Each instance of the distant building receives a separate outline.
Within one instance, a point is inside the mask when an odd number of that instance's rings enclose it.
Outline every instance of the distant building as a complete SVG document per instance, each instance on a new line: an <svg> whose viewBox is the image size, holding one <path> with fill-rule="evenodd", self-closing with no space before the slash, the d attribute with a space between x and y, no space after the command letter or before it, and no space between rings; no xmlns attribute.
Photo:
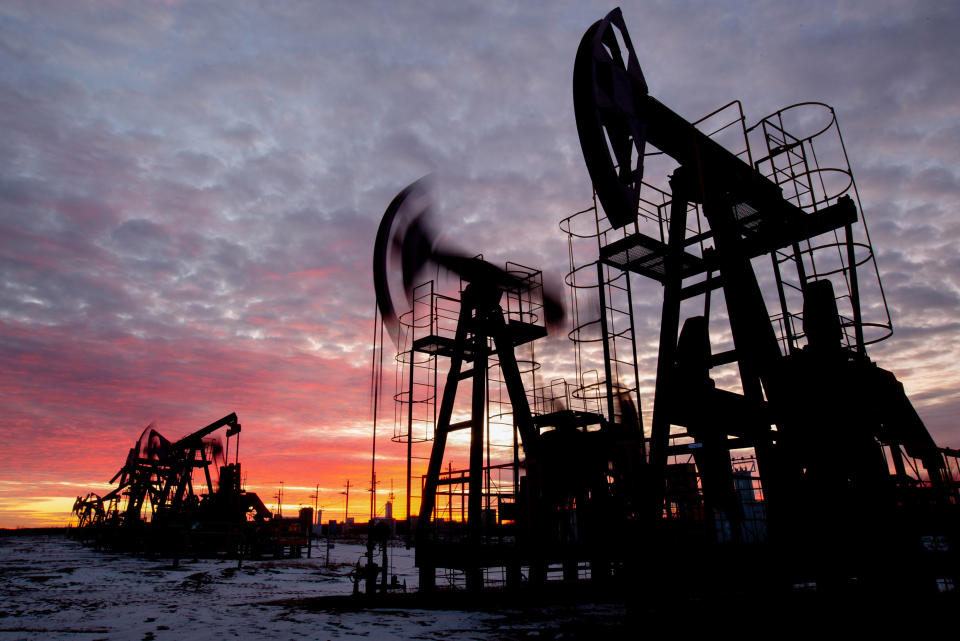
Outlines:
<svg viewBox="0 0 960 641"><path fill-rule="evenodd" d="M392 502L388 501L385 506L385 517L375 517L370 520L370 525L374 526L380 523L386 523L390 530L391 537L396 537L396 522L392 514Z"/></svg>

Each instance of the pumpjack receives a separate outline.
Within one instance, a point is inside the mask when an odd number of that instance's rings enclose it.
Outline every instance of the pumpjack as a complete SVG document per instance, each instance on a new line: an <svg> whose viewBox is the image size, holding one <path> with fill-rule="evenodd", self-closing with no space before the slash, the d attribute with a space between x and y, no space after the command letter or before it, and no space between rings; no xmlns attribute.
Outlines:
<svg viewBox="0 0 960 641"><path fill-rule="evenodd" d="M242 556L281 553L286 546L293 550L307 544L306 536L313 513L293 523L274 518L257 494L243 490L238 454L241 426L236 415L232 413L176 441L169 441L150 424L128 453L125 463L109 482L117 486L102 497L94 493L76 499L73 510L77 517L76 533L81 539L124 550L158 553L177 557L184 554ZM201 495L194 487L194 473L201 474L207 491ZM228 462L230 437L236 437L235 462ZM213 482L212 465L219 474L218 484Z"/></svg>
<svg viewBox="0 0 960 641"><path fill-rule="evenodd" d="M543 582L552 566L561 565L566 580L586 574L599 583L624 574L655 584L716 581L716 573L746 564L755 586L815 585L818 590L932 590L957 583L958 573L958 453L936 445L895 376L867 357L866 346L890 336L893 323L865 321L860 298L865 266L875 265L853 180L838 189L829 188L810 144L827 129L839 133L832 108L808 102L831 116L826 127L808 136L793 135L785 124L790 107L747 127L741 113L738 119L746 149L735 152L652 97L619 8L587 29L574 61L573 96L580 143L598 203L584 212L596 221L595 287L601 310L602 372L591 386L600 402L589 411L556 404L536 410L537 390L525 389L514 350L543 336L562 308L529 278L439 246L428 230L419 182L401 192L387 208L374 249L374 276L380 315L396 341L401 330L387 283L387 254L399 254L408 301L417 270L430 260L455 273L463 283L453 335L435 331L410 339L409 351L449 360L415 527L421 591L433 590L437 567L462 571L468 589L482 588L486 568L505 567L506 583ZM483 448L489 371L499 369L524 457L514 461L515 490L499 508L512 524L507 537L494 535L482 503L494 490L484 479ZM630 284L637 279L662 286L662 307L651 427L643 431ZM461 536L444 538L439 529L437 497L443 484L467 485L468 509ZM456 475L442 469L449 434L470 429L469 468ZM504 313L503 299L522 299L533 290L543 299L515 319ZM634 354L633 373L620 375L617 341L628 335ZM471 403L466 420L452 420L458 388L469 380ZM716 322L729 329L731 348L715 354ZM618 312L610 301L614 281L629 301ZM721 389L716 371L735 369L734 384ZM754 161L749 136L759 137L766 153ZM629 317L629 332L615 329L614 312ZM757 465L754 477L739 464L745 451ZM710 305L713 291L722 294L723 309ZM761 262L768 261L772 275L757 277ZM588 397L582 372L576 398ZM870 287L886 304L877 276ZM665 182L650 172L668 165ZM683 316L699 301L702 312ZM584 270L571 264L571 279ZM780 306L772 316L767 302Z"/></svg>
<svg viewBox="0 0 960 641"><path fill-rule="evenodd" d="M626 229L636 222L647 144L673 160L666 243L633 229L600 249L600 262L658 281L664 289L649 465L653 483L647 488L651 524L660 526L672 425L685 428L694 450L705 502L725 513L738 533L741 509L731 479L730 449L749 447L755 451L763 483L769 541L778 564L792 565L786 576L809 573L820 589L854 580L864 583L906 586L905 568L923 568L922 532L957 540L957 486L946 471L951 452L937 447L893 374L878 367L867 356L853 225L859 220L857 203L849 192L832 198L804 143L781 127L783 111L761 122L768 155L750 165L649 95L647 85L619 9L589 28L578 51L574 73L574 102L584 159L611 227ZM734 348L721 356L711 354L706 315L690 316L678 333L682 301L721 289ZM778 341L754 267L755 259L770 256L786 334ZM795 334L781 276L786 267L794 268L802 300L800 337ZM737 364L741 394L717 389L709 375L713 366ZM827 236L841 256L840 266L831 273L816 267L818 240ZM921 463L926 473L921 483L906 476L903 453ZM831 275L841 283L852 317L841 320ZM688 234L688 215L704 217L708 229ZM943 559L942 578L956 576L956 558ZM935 506L921 522L916 519L919 506ZM852 330L852 341L844 345L844 330Z"/></svg>
<svg viewBox="0 0 960 641"><path fill-rule="evenodd" d="M401 192L388 207L378 234L375 268L379 310L392 336L400 333L387 282L386 257L392 242L402 256L403 281L408 284L424 264L431 261L458 275L464 283L453 337L433 332L414 340L411 350L450 359L415 529L421 592L433 590L437 568L456 568L463 572L468 589L482 587L484 568L505 567L508 583L519 584L524 567L536 581L544 579L551 563L564 563L567 573L576 575L579 561L590 560L598 577L610 560L602 545L586 542L599 532L608 510L599 506L611 497L607 479L610 457L618 442L610 425L601 432L586 432L586 426L607 424L600 414L557 406L549 412L532 413L514 349L543 337L562 316L562 302L538 280L539 273L521 269L505 270L483 260L439 247L426 224L426 209L416 207L423 197L424 184L418 182ZM499 507L516 523L509 542L493 542L490 524L485 522L485 496L483 446L485 441L488 371L496 367L502 374L523 453L522 474L515 475L516 489ZM440 485L467 484L468 503L465 533L453 537L438 532L433 517ZM455 431L470 429L469 469L456 476L445 475L442 469L448 436ZM471 400L468 418L454 422L452 417L459 388L468 382ZM634 448L642 447L642 436L635 413L631 432L616 434ZM504 299L513 300L514 312L504 312ZM579 523L573 524L573 505L579 505Z"/></svg>

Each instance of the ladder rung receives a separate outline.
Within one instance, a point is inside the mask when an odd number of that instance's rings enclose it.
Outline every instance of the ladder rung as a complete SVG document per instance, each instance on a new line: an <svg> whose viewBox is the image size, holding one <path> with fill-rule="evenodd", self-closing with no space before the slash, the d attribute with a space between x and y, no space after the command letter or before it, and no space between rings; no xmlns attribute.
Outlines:
<svg viewBox="0 0 960 641"><path fill-rule="evenodd" d="M471 368L466 370L462 370L458 375L458 380L464 380L470 378L474 375L474 370L475 369Z"/></svg>
<svg viewBox="0 0 960 641"><path fill-rule="evenodd" d="M470 427L472 427L473 421L471 420L467 420L449 424L447 431L454 431Z"/></svg>

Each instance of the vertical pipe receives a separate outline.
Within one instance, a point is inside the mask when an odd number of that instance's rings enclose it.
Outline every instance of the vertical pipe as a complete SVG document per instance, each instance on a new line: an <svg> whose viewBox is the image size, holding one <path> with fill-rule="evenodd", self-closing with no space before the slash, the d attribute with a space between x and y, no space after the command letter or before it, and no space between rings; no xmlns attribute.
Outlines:
<svg viewBox="0 0 960 641"><path fill-rule="evenodd" d="M518 428L514 419L513 432L513 480L514 502L516 502L519 496L519 472L520 468L519 455Z"/></svg>
<svg viewBox="0 0 960 641"><path fill-rule="evenodd" d="M474 332L474 351L471 413L470 468L467 518L469 535L472 543L479 544L482 532L482 521L481 517L483 504L483 472L485 402L486 398L485 391L488 355L486 330L488 310L478 310Z"/></svg>
<svg viewBox="0 0 960 641"><path fill-rule="evenodd" d="M855 333L856 348L859 355L865 356L865 348L859 294L859 289L856 266L855 247L853 240L852 224L847 224L844 229L846 242L850 293Z"/></svg>
<svg viewBox="0 0 960 641"><path fill-rule="evenodd" d="M484 431L485 437L485 455L486 459L484 479L487 491L485 497L484 508L489 511L491 504L491 495L490 446L490 429ZM485 389L485 399L484 416L489 427L489 400L490 396L488 371L485 366L483 374ZM502 404L498 406L502 412Z"/></svg>
<svg viewBox="0 0 960 641"><path fill-rule="evenodd" d="M779 298L784 325L784 329L787 346L786 354L791 355L794 353L795 346L788 306L786 301L784 288L780 270L776 257L776 251L771 253L771 257Z"/></svg>
<svg viewBox="0 0 960 641"><path fill-rule="evenodd" d="M610 357L609 336L607 321L607 306L605 292L605 283L603 271L603 265L599 260L596 262L600 310L600 321L602 336L604 362L606 395L607 403L608 421L611 425L615 422L613 396L613 388L612 373Z"/></svg>

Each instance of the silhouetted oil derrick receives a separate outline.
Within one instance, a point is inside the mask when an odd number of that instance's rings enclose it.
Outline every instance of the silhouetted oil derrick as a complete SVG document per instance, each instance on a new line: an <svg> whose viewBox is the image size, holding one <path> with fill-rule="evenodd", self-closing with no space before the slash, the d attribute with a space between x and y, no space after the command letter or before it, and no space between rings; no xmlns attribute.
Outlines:
<svg viewBox="0 0 960 641"><path fill-rule="evenodd" d="M606 221L597 206L563 221L572 240L577 217L594 216L599 263L660 284L663 298L651 432L644 540L655 549L680 553L691 540L710 550L723 540L736 547L721 552L731 558L750 556L757 531L748 536L748 513L757 514L743 496L744 473L731 458L731 451L755 458L762 483L765 549L780 569L776 581L815 582L822 590L855 581L871 587L926 588L956 573L955 559L921 552L923 537L956 539L956 488L942 451L937 448L893 375L870 362L865 347L893 332L857 192L833 109L815 102L792 106L747 127L738 102L729 104L694 125L649 95L648 88L619 9L589 28L578 50L574 73L574 102L583 153ZM738 390L719 389L713 373L734 365ZM729 331L730 340L717 352L711 344ZM766 256L772 273L756 271ZM865 319L863 295L872 299ZM668 562L659 568L665 573L677 570ZM906 472L905 453L916 473Z"/></svg>
<svg viewBox="0 0 960 641"><path fill-rule="evenodd" d="M381 225L375 269L384 270L376 281L385 284L390 247L397 256L411 309L396 317L387 286L378 289L378 303L384 322L393 322L405 379L400 381L400 400L434 399L438 394L428 389L418 395L418 371L406 363L429 362L443 374L431 380L443 387L435 419L429 421L433 434L428 468L424 477L415 537L421 590L428 591L436 585L438 569L473 590L489 584L519 584L523 578L538 584L554 571L575 579L588 564L595 579L611 573L613 546L606 523L623 522L625 511L637 509L631 494L638 485L629 466L642 467L642 437L637 410L629 394L618 391L612 414L622 418L615 424L608 419L602 391L587 395L559 380L539 386L536 375L539 365L531 348L558 316L561 307L556 297L545 291L540 271L510 262L504 269L437 245L424 221L425 203L417 201L418 184L401 192L388 208ZM460 276L461 286L455 297L435 293L432 281L418 287L410 287L415 271L430 261ZM399 419L407 424L408 461L417 414L409 402ZM455 443L458 434L469 434L468 442Z"/></svg>
<svg viewBox="0 0 960 641"><path fill-rule="evenodd" d="M184 554L239 556L282 553L286 550L299 554L299 548L307 543L310 518L303 527L300 519L276 519L256 494L243 489L238 457L240 425L235 414L231 414L176 441L167 440L150 424L129 451L123 466L110 481L118 486L102 497L92 494L76 500L73 511L77 516L77 534L83 539L124 550L154 553L178 557ZM234 463L228 462L230 438L235 436ZM205 492L195 486L195 476L200 476ZM215 484L211 467L220 474Z"/></svg>
<svg viewBox="0 0 960 641"><path fill-rule="evenodd" d="M429 199L421 181L400 192L385 212L374 249L374 279L380 316L398 347L398 386L404 424L394 436L408 447L408 516L413 442L432 442L415 528L421 591L434 590L439 569L459 576L471 591L495 583L540 585L553 575L646 590L648 596L701 593L711 587L760 591L806 585L828 594L851 589L900 594L945 589L957 582L959 451L937 447L894 375L869 360L867 346L890 337L893 330L874 254L835 111L822 103L799 103L749 125L737 100L691 124L651 96L619 8L586 30L574 61L573 94L579 138L594 190L594 204L560 221L568 243L575 380L538 381L533 346L558 317L558 298L545 293L539 271L508 263L506 269L439 245L427 225ZM662 298L656 372L640 367L635 307ZM415 277L429 263L459 275L462 287L451 297L435 292L433 280L414 288ZM510 429L513 460L491 459L490 436L499 425ZM392 255L411 310L397 317L388 281ZM464 466L449 461L455 435L464 433ZM640 408L640 391L652 391L652 408Z"/></svg>

